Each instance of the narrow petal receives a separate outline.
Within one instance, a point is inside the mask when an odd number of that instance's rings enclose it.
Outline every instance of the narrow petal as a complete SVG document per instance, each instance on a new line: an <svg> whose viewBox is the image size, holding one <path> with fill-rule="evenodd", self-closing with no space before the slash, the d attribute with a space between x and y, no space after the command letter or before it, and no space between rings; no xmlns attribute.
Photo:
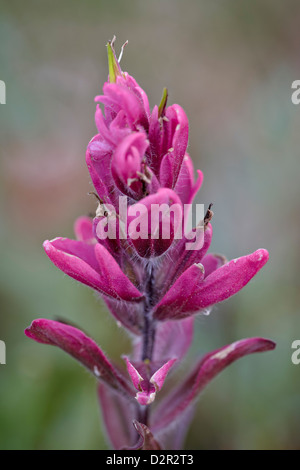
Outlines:
<svg viewBox="0 0 300 470"><path fill-rule="evenodd" d="M106 293L106 286L97 269L98 265L94 255L94 248L90 245L78 241L77 244L81 244L78 255L76 255L74 251L70 254L68 247L70 240L58 238L51 241L45 241L43 245L46 253L52 262L62 271L74 279L88 286L93 288L101 293ZM76 245L72 244L73 248ZM65 247L62 249L62 244Z"/></svg>
<svg viewBox="0 0 300 470"><path fill-rule="evenodd" d="M96 136L91 140L91 143L98 140L103 140L101 141L106 142L107 148L113 150L121 142L123 138L130 134L131 130L128 128L126 116L125 112L121 109L116 115L112 121L108 124L107 120L104 117L101 109L98 103L97 107L96 105L95 120L96 126L100 134ZM97 148L95 148L95 155L97 158ZM101 155L99 153L98 157Z"/></svg>
<svg viewBox="0 0 300 470"><path fill-rule="evenodd" d="M175 318L180 316L185 310L190 308L190 299L199 285L204 280L204 269L201 263L194 264L183 273L176 281L170 289L158 304L154 313L154 317L159 320L163 320L167 318Z"/></svg>
<svg viewBox="0 0 300 470"><path fill-rule="evenodd" d="M172 262L167 273L163 272L160 273L162 288L162 294L166 293L174 283L188 268L194 264L202 263L202 259L206 255L211 243L213 232L212 225L209 223L204 230L201 226L195 229L196 234L194 239L189 239L185 237L177 242L177 244L174 243L168 253ZM189 243L193 244L195 249L186 249Z"/></svg>
<svg viewBox="0 0 300 470"><path fill-rule="evenodd" d="M127 118L129 126L132 128L139 124L146 128L148 127L148 117L143 106L143 104L137 96L125 86L120 86L119 84L111 83L105 83L103 89L104 95L97 97L97 100L103 103L110 111L114 117L121 109L125 111Z"/></svg>
<svg viewBox="0 0 300 470"><path fill-rule="evenodd" d="M133 384L136 390L140 390L141 388L140 384L144 379L139 373L137 370L129 360L126 356L124 359L125 359L127 367L128 372L131 378Z"/></svg>
<svg viewBox="0 0 300 470"><path fill-rule="evenodd" d="M149 136L151 156L151 167L153 171L158 178L159 172L161 162L162 146L162 128L161 119L159 119L159 113L158 106L154 106L149 122Z"/></svg>
<svg viewBox="0 0 300 470"><path fill-rule="evenodd" d="M166 109L166 113L165 114L168 120L171 127L176 126L173 132L172 139L172 146L174 149L174 154L176 159L180 159L182 160L186 152L188 141L188 134L189 130L188 119L185 112L181 106L174 104ZM180 166L178 170L178 174L180 170ZM176 161L175 164L179 164Z"/></svg>
<svg viewBox="0 0 300 470"><path fill-rule="evenodd" d="M110 169L103 172L101 168L104 165L95 160L93 156L93 147L91 148L88 147L86 153L86 163L94 186L100 198L108 204L112 204L111 193L111 189L113 186L113 180L111 175L111 181L108 180L110 175ZM110 155L108 155L106 159L105 158L106 163L110 161ZM105 181L101 178L106 175Z"/></svg>
<svg viewBox="0 0 300 470"><path fill-rule="evenodd" d="M140 102L141 102L147 116L150 116L150 110L148 98L146 93L140 86L134 78L126 72L123 72L123 76L124 77L119 77L117 79L117 83L121 83L122 79L123 78L123 84L125 84L138 98Z"/></svg>
<svg viewBox="0 0 300 470"><path fill-rule="evenodd" d="M66 253L64 254L72 255L80 259L92 267L96 272L98 269L98 264L95 255L94 246L84 241L74 240L62 237L58 237L50 241L46 241L44 247L48 255L47 250L51 250L51 248Z"/></svg>
<svg viewBox="0 0 300 470"><path fill-rule="evenodd" d="M163 147L164 157L161 164L160 171L160 179L162 186L171 188L175 187L181 169L184 156L186 152L188 141L188 119L183 109L179 105L175 104L166 109L164 125L164 143Z"/></svg>
<svg viewBox="0 0 300 470"><path fill-rule="evenodd" d="M267 251L263 249L259 249L253 253L233 260L214 271L200 284L192 303L196 309L202 309L227 299L242 289L258 272L266 263L268 261L269 255Z"/></svg>
<svg viewBox="0 0 300 470"><path fill-rule="evenodd" d="M98 291L102 294L119 300L136 301L144 297L129 280L121 270L119 266L110 253L101 244L91 245L83 242L61 238L57 238L51 241L44 241L44 247L47 255L56 266L71 277L90 287Z"/></svg>
<svg viewBox="0 0 300 470"><path fill-rule="evenodd" d="M154 385L156 390L161 390L167 375L170 369L176 361L176 359L171 359L155 372L150 379L150 382Z"/></svg>
<svg viewBox="0 0 300 470"><path fill-rule="evenodd" d="M191 157L187 153L184 157L180 172L178 178L176 185L174 189L181 199L184 204L191 204L196 194L200 188L202 184L203 180L203 173L199 170L197 170L198 177L196 183L194 181L194 169Z"/></svg>
<svg viewBox="0 0 300 470"><path fill-rule="evenodd" d="M115 146L119 144L122 140L124 138L132 132L132 131L128 126L127 119L125 111L122 108L117 114L113 120L111 122L109 126L110 136L111 141L114 142Z"/></svg>
<svg viewBox="0 0 300 470"><path fill-rule="evenodd" d="M156 409L153 417L151 429L156 432L165 429L177 419L194 401L210 381L225 368L238 359L246 355L258 352L262 352L274 349L276 345L273 341L262 338L248 338L236 342L216 350L206 355L201 359L192 372L175 390L162 401Z"/></svg>
<svg viewBox="0 0 300 470"><path fill-rule="evenodd" d="M110 132L110 126L108 126L101 109L99 104L98 103L96 107L95 118L95 123L99 133L102 139L108 143L113 148L117 145L118 141L116 141L115 134L115 133ZM95 141L94 140L93 138L91 142Z"/></svg>
<svg viewBox="0 0 300 470"><path fill-rule="evenodd" d="M124 394L129 397L132 396L132 390L127 382L113 366L95 342L78 329L72 326L52 320L42 319L37 319L32 322L31 326L25 330L25 334L30 338L40 343L58 346L77 360L91 372L97 379L102 380L114 389Z"/></svg>
<svg viewBox="0 0 300 470"><path fill-rule="evenodd" d="M268 253L265 249L260 249L249 255L233 260L214 271L202 282L198 284L194 284L193 289L189 289L187 300L180 306L176 301L176 309L172 304L176 299L176 282L174 285L161 301L158 306L155 315L158 320L182 318L187 314L194 313L227 299L235 294L243 288L257 273L268 261Z"/></svg>
<svg viewBox="0 0 300 470"><path fill-rule="evenodd" d="M111 169L114 180L116 184L122 193L130 195L130 192L136 193L142 197L142 183L140 176L142 173L142 160L149 144L144 133L142 132L133 132L123 139L114 151L111 163Z"/></svg>
<svg viewBox="0 0 300 470"><path fill-rule="evenodd" d="M105 278L107 291L113 297L118 297L123 300L132 301L139 300L143 298L143 294L134 286L128 278L123 272L118 264L115 260L113 256L108 252L104 246L97 244L95 247L95 253L99 266L101 275L104 280Z"/></svg>

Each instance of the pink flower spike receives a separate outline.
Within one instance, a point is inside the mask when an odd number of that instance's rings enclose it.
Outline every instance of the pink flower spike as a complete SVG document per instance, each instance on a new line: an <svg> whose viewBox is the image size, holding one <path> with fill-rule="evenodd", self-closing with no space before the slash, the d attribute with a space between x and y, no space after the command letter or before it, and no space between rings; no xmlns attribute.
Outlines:
<svg viewBox="0 0 300 470"><path fill-rule="evenodd" d="M25 333L28 337L40 343L58 346L77 360L91 372L97 379L102 380L108 385L114 389L129 397L133 396L132 390L127 381L114 367L94 341L78 329L72 326L56 321L44 319L38 319L33 321L30 327L26 328Z"/></svg>
<svg viewBox="0 0 300 470"><path fill-rule="evenodd" d="M74 229L77 239L57 238L43 242L48 257L63 273L95 290L115 319L118 328L126 328L132 340L133 351L125 359L127 369L125 373L112 363L94 341L70 323L41 319L35 320L25 332L27 336L38 342L57 346L79 361L99 380L98 393L104 425L113 448L143 450L180 449L192 418L198 396L206 385L220 372L231 363L244 355L274 349L275 343L263 338L252 338L238 341L205 355L185 377L182 362L192 344L196 314L208 314L214 305L234 295L252 279L268 260L268 252L264 249L228 262L224 256L208 253L212 239L212 205L202 214L191 206L204 178L201 170L195 172L192 160L188 153L189 125L186 113L178 104L168 105L168 90L164 88L160 104L150 111L148 97L133 77L121 70L120 63L125 43L118 59L114 49L115 36L107 45L108 63L108 79L96 99L95 122L98 132L87 145L86 161L97 202L94 217L80 217L75 223ZM178 364L178 374L161 391L169 372L173 373ZM190 223L196 215L195 226Z"/></svg>

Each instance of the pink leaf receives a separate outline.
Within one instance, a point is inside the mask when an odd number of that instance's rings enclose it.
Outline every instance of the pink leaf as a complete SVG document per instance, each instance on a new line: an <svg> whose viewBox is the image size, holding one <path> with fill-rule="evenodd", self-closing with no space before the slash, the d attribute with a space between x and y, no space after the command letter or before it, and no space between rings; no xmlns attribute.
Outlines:
<svg viewBox="0 0 300 470"><path fill-rule="evenodd" d="M194 368L187 378L182 381L180 385L169 394L157 407L153 416L151 429L156 432L166 428L174 422L194 401L210 381L225 368L238 359L246 355L258 352L262 352L275 349L276 344L272 341L267 339L255 337L241 340L211 352L203 357Z"/></svg>
<svg viewBox="0 0 300 470"><path fill-rule="evenodd" d="M111 387L115 389L129 397L133 395L132 390L128 383L114 367L94 341L78 329L72 326L52 320L42 319L37 319L32 322L31 326L25 330L25 334L30 338L40 343L58 346L77 360L88 369L96 378L105 382Z"/></svg>

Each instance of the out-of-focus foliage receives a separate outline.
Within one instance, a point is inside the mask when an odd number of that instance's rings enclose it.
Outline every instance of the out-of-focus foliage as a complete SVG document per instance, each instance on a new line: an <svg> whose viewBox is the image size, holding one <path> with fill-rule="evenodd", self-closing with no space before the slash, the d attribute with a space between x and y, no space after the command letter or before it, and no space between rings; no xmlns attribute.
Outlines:
<svg viewBox="0 0 300 470"><path fill-rule="evenodd" d="M0 365L0 449L99 449L107 446L101 427L94 380L70 358L60 351L31 342L22 331L36 317L69 319L91 334L111 356L121 363L120 354L129 351L128 339L114 324L104 307L88 289L75 283L53 267L42 250L42 240L60 235L72 237L72 227L75 217L95 211L95 201L86 195L91 188L84 158L86 144L96 132L93 121L94 97L107 77L105 42L116 33L119 45L129 39L122 61L122 68L129 71L148 92L152 106L159 101L163 87L168 85L170 102L179 102L187 112L190 123L190 155L206 177L197 202L215 204L213 251L224 253L228 258L237 257L263 246L270 251L270 261L256 279L237 296L214 309L210 317L198 319L193 351L194 356L247 336L266 336L278 342L275 352L245 358L225 371L202 396L187 441L187 448L298 448L300 432L300 367L291 363L291 342L300 338L299 281L299 180L300 108L291 103L291 83L300 77L300 4L294 0L216 1L191 0L187 2L172 0L98 2L73 0L32 1L0 0L0 79L7 83L7 105L0 105L1 174L0 277L1 312L0 317L0 338L7 343L7 365Z"/></svg>

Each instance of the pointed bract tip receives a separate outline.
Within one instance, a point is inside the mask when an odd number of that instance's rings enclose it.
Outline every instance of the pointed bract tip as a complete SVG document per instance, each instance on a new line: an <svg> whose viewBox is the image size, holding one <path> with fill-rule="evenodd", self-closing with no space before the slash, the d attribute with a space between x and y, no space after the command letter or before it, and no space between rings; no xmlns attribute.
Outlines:
<svg viewBox="0 0 300 470"><path fill-rule="evenodd" d="M114 48L114 44L116 37L114 36L112 40L107 43L108 64L109 70L109 79L110 83L116 83L117 76L121 76L122 72L117 58L115 52Z"/></svg>
<svg viewBox="0 0 300 470"><path fill-rule="evenodd" d="M158 117L162 117L164 114L167 102L168 96L168 91L166 87L165 89L164 87L162 96L161 101L158 108Z"/></svg>

